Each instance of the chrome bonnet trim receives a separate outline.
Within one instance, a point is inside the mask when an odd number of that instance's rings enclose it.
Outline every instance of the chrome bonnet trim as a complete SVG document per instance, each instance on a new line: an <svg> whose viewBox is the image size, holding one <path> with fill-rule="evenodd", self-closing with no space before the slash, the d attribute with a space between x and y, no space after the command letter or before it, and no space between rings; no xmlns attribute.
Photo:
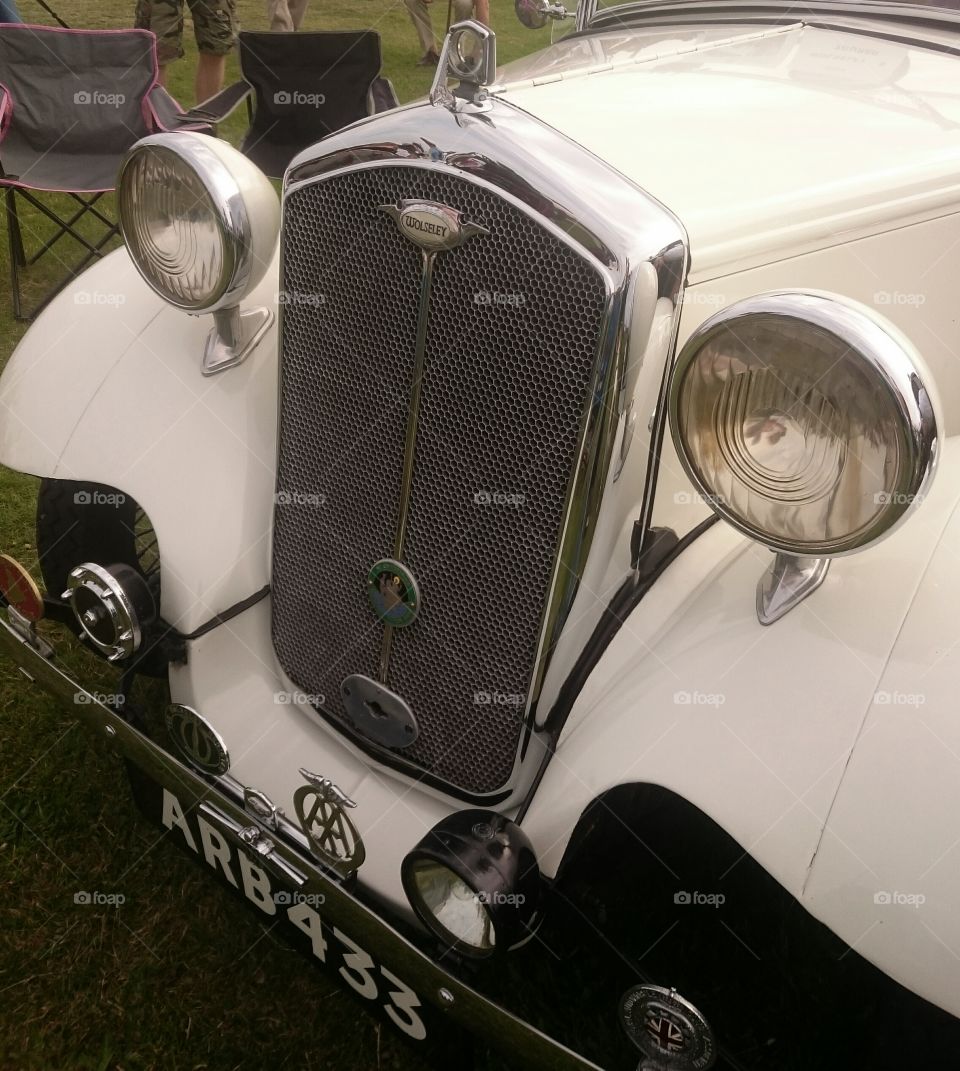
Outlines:
<svg viewBox="0 0 960 1071"><path fill-rule="evenodd" d="M285 220L288 198L306 186L348 172L386 166L445 171L489 189L531 217L593 265L606 282L607 302L589 407L582 425L577 459L566 494L566 517L554 557L554 570L541 627L535 667L525 710L525 731L509 787L521 794L534 774L517 775L536 719L540 694L589 557L619 433L626 430L641 367L657 361L665 387L675 345L681 294L689 259L687 238L678 220L655 199L579 145L508 102L492 97L483 110L452 111L425 103L369 119L336 134L294 159L285 175L282 211ZM643 308L639 326L633 322L642 275L643 292L655 290L654 308ZM651 464L655 467L660 444L651 442ZM282 257L280 289L285 287ZM662 435L665 419L655 429Z"/></svg>

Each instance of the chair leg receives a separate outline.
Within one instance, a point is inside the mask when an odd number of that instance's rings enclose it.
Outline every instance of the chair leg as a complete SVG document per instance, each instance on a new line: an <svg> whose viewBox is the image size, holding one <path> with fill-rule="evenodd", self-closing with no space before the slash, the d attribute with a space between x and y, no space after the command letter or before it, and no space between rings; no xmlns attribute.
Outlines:
<svg viewBox="0 0 960 1071"><path fill-rule="evenodd" d="M6 189L6 207L10 253L11 286L14 315L18 321L27 322L32 320L71 282L95 259L103 256L105 247L120 231L119 222L113 222L93 206L104 195L98 192L88 201L77 195L71 195L81 207L66 220L60 217L27 191L18 191L14 186ZM24 312L20 270L35 263L55 245L64 235L68 235L87 251L80 262L67 272L66 276L52 286L29 312ZM18 192L29 204L56 224L58 231L31 256L26 255L16 198ZM91 242L75 229L76 224L88 212L105 225L103 235L97 242Z"/></svg>
<svg viewBox="0 0 960 1071"><path fill-rule="evenodd" d="M8 235L10 270L11 293L14 316L17 321L23 320L20 283L20 268L24 266L26 261L17 209L15 188L9 186L5 192L5 205Z"/></svg>

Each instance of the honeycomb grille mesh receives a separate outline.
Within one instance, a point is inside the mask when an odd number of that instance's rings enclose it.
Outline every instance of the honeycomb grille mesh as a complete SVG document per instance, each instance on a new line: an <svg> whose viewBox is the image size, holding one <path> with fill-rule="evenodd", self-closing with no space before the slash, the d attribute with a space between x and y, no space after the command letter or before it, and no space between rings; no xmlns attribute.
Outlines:
<svg viewBox="0 0 960 1071"><path fill-rule="evenodd" d="M407 700L420 726L418 741L401 753L404 760L467 793L491 793L508 783L515 762L585 409L588 401L605 307L604 281L594 268L535 221L486 188L445 173L409 167L378 167L329 178L296 191L286 199L283 262L285 292L278 489L274 539L273 632L277 654L289 677L334 719L344 719L339 684L353 672L377 678L384 631L366 599L366 576L374 561L392 556L399 517L405 435L413 377L422 257L379 206L410 197L440 201L491 231L436 257L404 562L420 583L423 607L415 624L394 632L387 686Z"/></svg>

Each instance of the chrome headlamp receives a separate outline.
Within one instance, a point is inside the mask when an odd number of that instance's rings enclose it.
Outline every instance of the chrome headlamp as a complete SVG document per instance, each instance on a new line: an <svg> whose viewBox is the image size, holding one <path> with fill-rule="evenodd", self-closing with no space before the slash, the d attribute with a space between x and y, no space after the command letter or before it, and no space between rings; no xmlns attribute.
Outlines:
<svg viewBox="0 0 960 1071"><path fill-rule="evenodd" d="M490 810L465 810L449 816L436 825L407 856L402 863L402 882L408 898L419 919L444 945L472 958L482 958L523 943L535 930L540 918L541 879L536 857L528 837L517 824Z"/></svg>
<svg viewBox="0 0 960 1071"><path fill-rule="evenodd" d="M705 321L684 345L671 383L670 414L673 437L685 470L713 508L738 529L775 551L803 557L829 557L860 550L891 531L921 499L934 470L940 422L929 376L919 355L897 329L862 306L828 294L776 291L740 301Z"/></svg>
<svg viewBox="0 0 960 1071"><path fill-rule="evenodd" d="M219 349L209 343L205 369L209 373L239 362L260 338L273 317L266 309L240 315L239 303L257 286L271 263L279 232L279 203L269 179L243 155L224 142L197 133L177 132L148 136L132 147L121 167L117 185L120 220L127 249L145 282L167 302L189 313L216 313Z"/></svg>

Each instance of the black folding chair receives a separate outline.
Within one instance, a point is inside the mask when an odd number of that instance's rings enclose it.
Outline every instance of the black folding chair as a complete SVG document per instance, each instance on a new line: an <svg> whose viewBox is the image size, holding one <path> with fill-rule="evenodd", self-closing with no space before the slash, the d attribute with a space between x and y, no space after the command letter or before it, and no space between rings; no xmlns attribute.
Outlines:
<svg viewBox="0 0 960 1071"><path fill-rule="evenodd" d="M295 155L327 135L363 117L399 105L391 82L380 75L381 59L380 35L374 31L273 33L244 31L239 34L241 80L188 112L183 119L219 123L244 101L253 102L251 122L240 149L270 177L280 178Z"/></svg>
<svg viewBox="0 0 960 1071"><path fill-rule="evenodd" d="M30 320L94 259L104 255L120 227L98 204L113 189L121 158L136 141L151 133L184 126L176 121L184 112L157 82L156 36L145 30L103 31L74 30L18 24L1 24L0 29L0 187L4 188L14 315L19 320ZM86 253L28 312L24 312L21 273L48 254L65 235L71 237ZM53 222L54 235L28 254L18 202L22 200ZM45 194L63 194L77 205L61 216ZM86 216L94 217L100 237L90 239L77 228ZM192 123L190 128L212 133L209 124Z"/></svg>

